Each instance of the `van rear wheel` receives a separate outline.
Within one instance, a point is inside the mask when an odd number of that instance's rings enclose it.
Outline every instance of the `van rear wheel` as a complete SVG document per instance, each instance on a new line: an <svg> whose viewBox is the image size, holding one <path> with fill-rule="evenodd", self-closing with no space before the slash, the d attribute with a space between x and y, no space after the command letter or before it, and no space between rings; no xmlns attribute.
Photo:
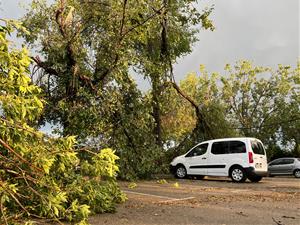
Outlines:
<svg viewBox="0 0 300 225"><path fill-rule="evenodd" d="M245 181L247 179L245 171L242 167L238 166L233 166L235 167L231 168L230 172L230 176L233 182L236 182L241 183Z"/></svg>
<svg viewBox="0 0 300 225"><path fill-rule="evenodd" d="M247 178L252 182L257 182L261 181L262 177L260 176L256 176L258 175L254 176L251 176Z"/></svg>

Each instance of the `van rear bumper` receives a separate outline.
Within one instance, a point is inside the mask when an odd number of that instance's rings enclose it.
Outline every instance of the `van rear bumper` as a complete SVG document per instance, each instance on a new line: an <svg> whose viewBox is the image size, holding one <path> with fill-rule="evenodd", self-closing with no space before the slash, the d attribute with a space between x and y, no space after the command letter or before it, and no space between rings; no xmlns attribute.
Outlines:
<svg viewBox="0 0 300 225"><path fill-rule="evenodd" d="M256 171L254 167L246 167L245 169L244 167L247 177L252 176L259 176L264 177L268 176L268 171Z"/></svg>

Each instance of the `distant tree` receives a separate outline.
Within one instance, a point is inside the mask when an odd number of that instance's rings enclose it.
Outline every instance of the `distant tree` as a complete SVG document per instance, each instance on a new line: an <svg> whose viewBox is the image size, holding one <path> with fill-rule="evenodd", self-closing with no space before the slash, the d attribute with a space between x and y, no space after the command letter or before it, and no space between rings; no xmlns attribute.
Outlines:
<svg viewBox="0 0 300 225"><path fill-rule="evenodd" d="M227 64L225 70L229 73L222 77L223 91L223 98L227 106L227 117L236 129L240 130L241 135L257 137L263 141L266 145L275 146L288 140L299 143L298 139L296 129L292 129L294 134L293 138L288 135L291 128L299 122L299 110L299 101L298 97L299 89L299 85L295 83L299 74L297 70L292 74L290 66L285 66L279 65L278 71L274 71L269 68L254 66L249 61L240 61L233 67ZM282 139L283 130L285 130L286 138Z"/></svg>
<svg viewBox="0 0 300 225"><path fill-rule="evenodd" d="M299 63L294 70L289 66L284 66L280 65L276 71L269 68L254 66L249 61L240 61L233 68L228 64L225 69L227 73L222 76L215 73L209 74L203 65L200 66L200 74L198 78L195 74L189 74L175 89L171 88L167 89L168 94L166 98L162 103L164 111L162 122L165 137L164 138L169 141L169 148L176 150L170 152L171 157L185 151L200 141L212 138L222 138L236 136L247 136L259 138L265 143L268 148L268 155L271 159L277 156L291 155L298 156L299 152L299 136L297 131L299 128Z"/></svg>
<svg viewBox="0 0 300 225"><path fill-rule="evenodd" d="M163 126L166 134L175 148L175 152L171 155L185 151L197 143L206 140L214 138L232 137L238 135L236 131L232 129L230 122L226 119L226 106L222 99L222 95L218 85L219 79L219 75L215 73L209 75L203 64L200 67L200 75L198 76L193 73L186 76L186 78L181 81L179 86L175 90L173 87L169 89L170 95L164 103L164 108L166 112L163 118ZM182 95L177 93L178 91L184 95Z"/></svg>
<svg viewBox="0 0 300 225"><path fill-rule="evenodd" d="M296 68L293 70L288 70L290 77L290 83L292 84L292 88L288 95L288 97L281 100L280 104L281 106L279 117L278 121L282 121L280 125L280 129L281 135L282 145L287 146L284 148L288 149L292 144L292 154L296 157L300 157L300 62L298 62ZM278 70L278 74L287 73L286 69L284 67L280 66Z"/></svg>

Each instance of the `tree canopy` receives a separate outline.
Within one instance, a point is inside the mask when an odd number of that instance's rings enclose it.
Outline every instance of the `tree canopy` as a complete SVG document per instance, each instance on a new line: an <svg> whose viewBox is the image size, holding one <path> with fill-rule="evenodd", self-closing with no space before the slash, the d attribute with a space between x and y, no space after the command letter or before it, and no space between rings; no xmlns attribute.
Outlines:
<svg viewBox="0 0 300 225"><path fill-rule="evenodd" d="M201 27L205 29L213 29L213 25L209 18L212 8L208 8L199 13L193 4L196 1L171 1L167 0L145 1L71 1L59 0L50 5L42 1L34 1L29 12L23 19L24 25L31 34L24 35L26 42L35 47L40 56L32 57L35 64L32 76L35 77L36 82L44 91L47 101L44 114L40 119L40 124L47 122L62 125L62 136L77 135L79 143L92 143L94 139L102 147L113 147L121 157L121 167L128 168L128 173L135 177L145 177L150 175L157 166L153 165L147 165L145 171L141 169L145 163L149 161L159 163L160 155L165 141L162 136L161 119L161 103L164 92L165 81L173 81L172 65L178 57L190 52L192 44L196 41L196 33ZM143 96L131 77L134 72L151 80L152 90L147 96Z"/></svg>

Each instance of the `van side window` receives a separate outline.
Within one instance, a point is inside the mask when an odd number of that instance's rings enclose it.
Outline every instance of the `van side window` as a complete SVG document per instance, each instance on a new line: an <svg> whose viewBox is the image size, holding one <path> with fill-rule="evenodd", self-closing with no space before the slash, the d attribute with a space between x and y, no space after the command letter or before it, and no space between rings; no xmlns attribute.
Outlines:
<svg viewBox="0 0 300 225"><path fill-rule="evenodd" d="M256 141L251 141L251 146L254 153L257 154L265 155L264 149L261 143L260 143Z"/></svg>
<svg viewBox="0 0 300 225"><path fill-rule="evenodd" d="M230 149L229 153L246 153L246 146L244 142L238 141L230 141L230 146L229 150Z"/></svg>
<svg viewBox="0 0 300 225"><path fill-rule="evenodd" d="M185 157L190 157L204 155L202 154L206 153L208 147L208 143L204 144L202 144L197 146L186 155Z"/></svg>
<svg viewBox="0 0 300 225"><path fill-rule="evenodd" d="M216 154L227 154L229 151L229 143L228 141L224 141L222 142L214 142L212 145L211 153Z"/></svg>

